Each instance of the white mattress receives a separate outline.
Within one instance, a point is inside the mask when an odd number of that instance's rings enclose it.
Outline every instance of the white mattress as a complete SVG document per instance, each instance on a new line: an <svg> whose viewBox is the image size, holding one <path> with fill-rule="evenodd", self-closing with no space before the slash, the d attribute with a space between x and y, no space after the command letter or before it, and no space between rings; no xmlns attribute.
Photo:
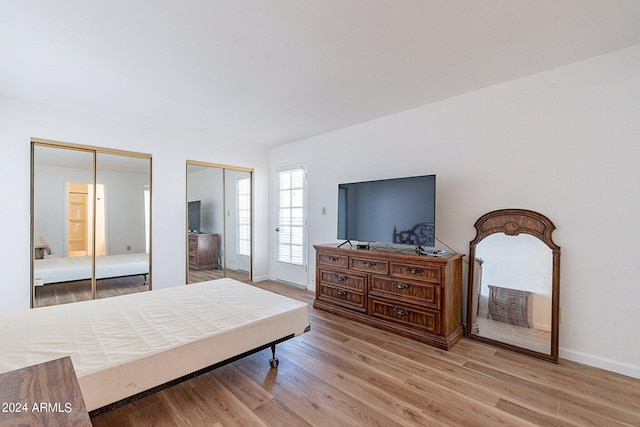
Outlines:
<svg viewBox="0 0 640 427"><path fill-rule="evenodd" d="M97 300L19 311L0 313L0 373L70 355L75 369L87 408L91 411L290 335L301 335L309 325L309 313L307 304L230 279L212 281Z"/></svg>
<svg viewBox="0 0 640 427"><path fill-rule="evenodd" d="M34 278L43 278L44 284L90 279L92 276L92 257L88 256L82 257L50 258L34 260ZM146 253L135 253L133 254L126 254L103 256L96 257L96 278L100 279L141 274L147 274L149 270L149 255Z"/></svg>

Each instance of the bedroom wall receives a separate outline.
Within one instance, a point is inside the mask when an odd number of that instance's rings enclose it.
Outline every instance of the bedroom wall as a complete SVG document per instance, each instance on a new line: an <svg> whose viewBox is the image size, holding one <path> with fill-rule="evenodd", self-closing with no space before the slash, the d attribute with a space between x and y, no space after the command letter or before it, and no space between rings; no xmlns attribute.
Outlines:
<svg viewBox="0 0 640 427"><path fill-rule="evenodd" d="M460 253L468 253L468 245L475 235L473 224L483 213L502 208L526 208L546 214L558 226L553 238L562 249L561 284L562 323L560 327L560 356L640 378L640 309L640 265L637 261L637 248L640 237L640 71L640 45L632 48L495 86L334 132L274 148L270 152L272 172L278 164L303 160L308 162L310 283L314 278L314 252L311 245L336 241L337 185L342 182L436 173L437 177L436 233L438 238Z"/></svg>
<svg viewBox="0 0 640 427"><path fill-rule="evenodd" d="M2 154L0 159L0 264L2 275L0 279L0 311L29 308L30 254L30 141L31 137L153 154L152 184L153 188L152 202L153 222L152 260L153 288L157 289L185 284L186 246L185 230L186 216L186 159L254 168L254 275L258 279L268 277L267 228L267 216L268 192L268 166L266 150L200 132L178 130L138 121L18 100L0 96L0 145Z"/></svg>

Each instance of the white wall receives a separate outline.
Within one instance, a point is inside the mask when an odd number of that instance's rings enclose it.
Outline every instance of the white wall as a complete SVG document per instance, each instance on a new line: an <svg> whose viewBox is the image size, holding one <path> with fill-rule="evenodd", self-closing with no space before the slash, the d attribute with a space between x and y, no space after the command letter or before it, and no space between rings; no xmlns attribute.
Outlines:
<svg viewBox="0 0 640 427"><path fill-rule="evenodd" d="M271 170L277 165L302 159L308 161L309 181L309 244L334 242L336 238L337 183L380 178L437 173L437 237L459 252L468 254L468 243L475 237L474 223L483 213L502 208L521 208L535 210L549 217L558 226L553 238L562 249L561 282L561 302L563 317L560 333L560 356L569 359L640 377L640 264L637 260L640 235L640 46L628 49L471 93L327 134L274 148L270 152ZM310 273L313 280L314 252L310 246Z"/></svg>
<svg viewBox="0 0 640 427"><path fill-rule="evenodd" d="M152 282L155 289L185 284L186 248L185 228L186 220L186 159L254 168L254 275L257 279L268 276L267 221L268 166L266 150L195 132L181 131L124 119L17 100L0 96L0 224L0 296L0 311L29 308L30 276L30 139L34 137L80 144L148 153L153 154L152 175L152 210L153 214L152 267Z"/></svg>

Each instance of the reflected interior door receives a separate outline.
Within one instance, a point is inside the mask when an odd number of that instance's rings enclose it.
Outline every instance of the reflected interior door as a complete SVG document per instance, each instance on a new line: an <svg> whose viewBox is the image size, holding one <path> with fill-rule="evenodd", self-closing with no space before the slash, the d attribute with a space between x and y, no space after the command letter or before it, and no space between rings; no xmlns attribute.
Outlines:
<svg viewBox="0 0 640 427"><path fill-rule="evenodd" d="M277 203L278 207L276 233L276 279L306 287L308 283L308 275L306 245L307 236L306 217L306 172L302 164L291 167L283 168L277 171Z"/></svg>
<svg viewBox="0 0 640 427"><path fill-rule="evenodd" d="M91 254L89 250L91 229L91 220L89 212L89 198L88 189L89 185L85 184L71 183L67 183L67 192L68 206L67 210L68 244L68 257L86 256Z"/></svg>
<svg viewBox="0 0 640 427"><path fill-rule="evenodd" d="M95 246L93 245L94 235L91 231L92 230L94 206L94 194L93 190L94 186L89 184L67 183L67 193L68 207L67 205L68 253L68 257L87 256L91 256L95 247L96 256L104 256L106 252L105 235L106 231L104 203L104 185L96 185L97 191L95 195Z"/></svg>

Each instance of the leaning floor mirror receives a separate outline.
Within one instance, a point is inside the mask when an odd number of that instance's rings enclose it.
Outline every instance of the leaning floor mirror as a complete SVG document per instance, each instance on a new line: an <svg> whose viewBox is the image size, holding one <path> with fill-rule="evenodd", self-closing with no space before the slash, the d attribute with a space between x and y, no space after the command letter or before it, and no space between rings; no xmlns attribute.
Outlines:
<svg viewBox="0 0 640 427"><path fill-rule="evenodd" d="M559 308L560 247L553 242L552 236L555 226L547 217L534 211L518 209L504 209L485 214L475 222L476 236L470 243L469 275L466 332L467 337L557 363L558 358Z"/></svg>

